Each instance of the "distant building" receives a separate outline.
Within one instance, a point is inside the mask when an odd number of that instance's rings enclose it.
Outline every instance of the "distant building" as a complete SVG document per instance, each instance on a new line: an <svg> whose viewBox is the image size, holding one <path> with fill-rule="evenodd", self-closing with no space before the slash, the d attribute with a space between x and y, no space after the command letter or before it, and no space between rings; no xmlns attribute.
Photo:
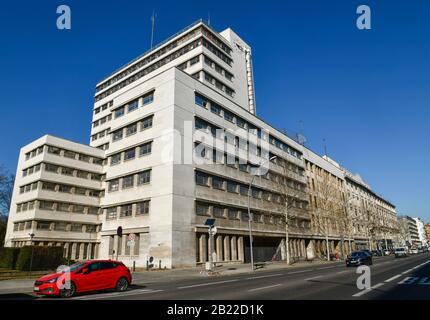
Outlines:
<svg viewBox="0 0 430 320"><path fill-rule="evenodd" d="M400 227L400 245L405 246L411 247L414 246L419 246L422 244L421 243L418 231L418 227L416 222L414 218L411 217L406 215L403 215L398 217L398 219Z"/></svg>
<svg viewBox="0 0 430 320"><path fill-rule="evenodd" d="M421 245L426 246L428 245L423 222L419 217L415 217L417 218L414 218L415 222L416 222L418 234L419 240L421 243Z"/></svg>

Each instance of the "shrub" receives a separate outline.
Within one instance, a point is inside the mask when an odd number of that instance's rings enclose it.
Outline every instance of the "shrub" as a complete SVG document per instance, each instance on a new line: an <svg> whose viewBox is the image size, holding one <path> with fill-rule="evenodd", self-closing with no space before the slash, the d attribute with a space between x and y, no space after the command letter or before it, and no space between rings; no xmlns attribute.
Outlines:
<svg viewBox="0 0 430 320"><path fill-rule="evenodd" d="M44 247L38 246L25 246L27 247L22 247L19 253L16 265L16 270L26 271L30 270L30 263L31 259L32 249L33 247L33 254L32 271L54 270L63 263L63 247L45 246Z"/></svg>
<svg viewBox="0 0 430 320"><path fill-rule="evenodd" d="M0 268L13 269L15 268L16 263L20 250L20 248L16 248L2 247L4 248L0 248Z"/></svg>

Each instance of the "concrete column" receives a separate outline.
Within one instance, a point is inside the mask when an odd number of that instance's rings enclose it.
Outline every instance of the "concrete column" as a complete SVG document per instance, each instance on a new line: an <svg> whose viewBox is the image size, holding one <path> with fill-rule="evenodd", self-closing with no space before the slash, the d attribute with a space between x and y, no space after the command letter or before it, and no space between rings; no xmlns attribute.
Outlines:
<svg viewBox="0 0 430 320"><path fill-rule="evenodd" d="M95 244L94 253L94 259L97 259L99 256L99 244L97 244L99 243Z"/></svg>
<svg viewBox="0 0 430 320"><path fill-rule="evenodd" d="M236 236L232 236L230 240L231 244L231 259L232 261L236 261L238 260L237 249L237 238Z"/></svg>
<svg viewBox="0 0 430 320"><path fill-rule="evenodd" d="M222 239L222 235L218 235L216 238L216 248L217 258L217 262L222 261L223 261L223 250L222 246L223 244Z"/></svg>
<svg viewBox="0 0 430 320"><path fill-rule="evenodd" d="M85 243L81 243L79 247L79 259L83 259L84 255Z"/></svg>
<svg viewBox="0 0 430 320"><path fill-rule="evenodd" d="M91 259L92 247L93 246L92 243L88 243L87 252L87 259L89 260Z"/></svg>
<svg viewBox="0 0 430 320"><path fill-rule="evenodd" d="M216 254L214 236L210 237L208 237L208 254L212 256L212 261L215 262L216 260ZM208 258L209 260L209 257Z"/></svg>
<svg viewBox="0 0 430 320"><path fill-rule="evenodd" d="M123 235L122 237L121 246L120 255L125 255L127 242L127 235Z"/></svg>
<svg viewBox="0 0 430 320"><path fill-rule="evenodd" d="M64 249L63 256L65 258L67 258L69 253L69 243L65 243L64 245Z"/></svg>
<svg viewBox="0 0 430 320"><path fill-rule="evenodd" d="M301 241L301 256L304 258L306 258L306 250L305 241L303 238Z"/></svg>
<svg viewBox="0 0 430 320"><path fill-rule="evenodd" d="M117 252L119 248L118 247L118 240L119 240L117 235L114 235L113 249L114 253L112 258L115 259L116 259L117 254L119 254L119 252Z"/></svg>
<svg viewBox="0 0 430 320"><path fill-rule="evenodd" d="M230 243L230 237L227 235L225 236L224 237L223 245L224 249L224 259L225 261L229 261L231 260Z"/></svg>
<svg viewBox="0 0 430 320"><path fill-rule="evenodd" d="M281 253L281 260L286 260L286 252L285 239L282 239L280 243Z"/></svg>
<svg viewBox="0 0 430 320"><path fill-rule="evenodd" d="M71 248L71 259L74 259L72 260L76 259L76 248L77 244L76 243L72 243Z"/></svg>
<svg viewBox="0 0 430 320"><path fill-rule="evenodd" d="M199 240L199 262L203 262L203 263L207 261L207 237L204 233L200 235Z"/></svg>
<svg viewBox="0 0 430 320"><path fill-rule="evenodd" d="M240 236L238 239L237 245L238 247L238 260L242 262L246 261L245 260L244 253L244 243L243 236Z"/></svg>

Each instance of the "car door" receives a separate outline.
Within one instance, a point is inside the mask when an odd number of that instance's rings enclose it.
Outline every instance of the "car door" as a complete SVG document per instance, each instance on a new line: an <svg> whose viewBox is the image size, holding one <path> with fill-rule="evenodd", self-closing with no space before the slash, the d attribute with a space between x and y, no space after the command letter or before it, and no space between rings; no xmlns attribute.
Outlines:
<svg viewBox="0 0 430 320"><path fill-rule="evenodd" d="M82 275L82 283L85 285L81 286L86 289L81 291L92 291L100 289L102 285L101 284L101 277L100 262L93 262L86 267L87 270L88 268L88 273L84 274L83 272Z"/></svg>
<svg viewBox="0 0 430 320"><path fill-rule="evenodd" d="M103 286L106 289L114 288L116 285L118 269L115 263L111 261L102 261L100 264L102 276L101 275Z"/></svg>

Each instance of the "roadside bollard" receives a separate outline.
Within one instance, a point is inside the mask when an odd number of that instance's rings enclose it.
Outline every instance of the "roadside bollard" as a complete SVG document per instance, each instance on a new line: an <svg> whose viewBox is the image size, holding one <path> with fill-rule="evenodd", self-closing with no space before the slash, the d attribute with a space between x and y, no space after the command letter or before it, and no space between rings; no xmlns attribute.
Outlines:
<svg viewBox="0 0 430 320"><path fill-rule="evenodd" d="M137 262L133 261L133 272L135 272L135 267L136 263Z"/></svg>
<svg viewBox="0 0 430 320"><path fill-rule="evenodd" d="M161 270L161 260L159 260L159 270Z"/></svg>
<svg viewBox="0 0 430 320"><path fill-rule="evenodd" d="M146 264L146 269L148 272L149 268L149 262L147 259Z"/></svg>

